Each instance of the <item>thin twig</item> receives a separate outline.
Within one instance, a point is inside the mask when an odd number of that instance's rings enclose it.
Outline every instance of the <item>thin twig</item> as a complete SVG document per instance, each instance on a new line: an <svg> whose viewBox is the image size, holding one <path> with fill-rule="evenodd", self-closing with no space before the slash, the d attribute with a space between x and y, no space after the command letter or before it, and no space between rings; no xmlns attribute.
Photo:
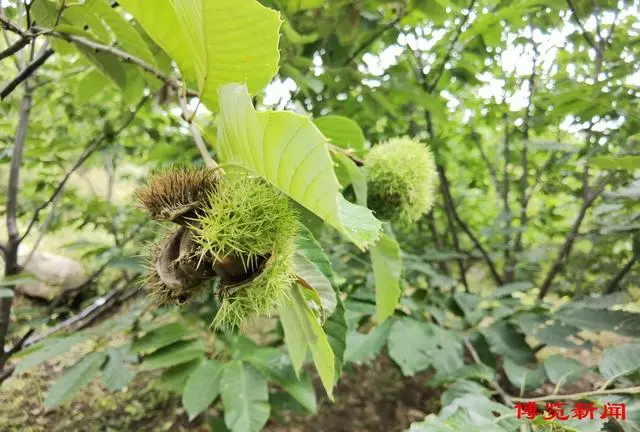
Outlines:
<svg viewBox="0 0 640 432"><path fill-rule="evenodd" d="M611 279L606 285L604 292L606 294L610 294L615 291L622 280L631 269L637 260L635 254Z"/></svg>
<svg viewBox="0 0 640 432"><path fill-rule="evenodd" d="M37 221L41 211L48 207L53 201L58 193L62 190L73 173L99 148L106 137L103 132L101 135L93 139L87 146L83 153L65 175L49 198L37 207L32 218L27 227L27 229L19 241L21 241L27 236ZM112 136L115 137L121 133L134 119L140 110L152 96L146 94L138 103L123 122L119 128L112 132Z"/></svg>
<svg viewBox="0 0 640 432"><path fill-rule="evenodd" d="M399 12L396 18L395 18L390 22L382 27L370 37L361 44L343 64L343 66L347 66L354 60L366 49L371 45L381 36L386 32L392 28L405 16L405 12Z"/></svg>
<svg viewBox="0 0 640 432"><path fill-rule="evenodd" d="M583 25L578 15L574 4L572 0L566 0L569 7L578 25L581 30L583 37L592 48L598 52L599 48L596 43L593 39L590 34Z"/></svg>
<svg viewBox="0 0 640 432"><path fill-rule="evenodd" d="M55 53L51 48L47 48L35 59L28 64L19 74L5 85L0 91L0 100L3 100L12 93L17 86L27 79Z"/></svg>
<svg viewBox="0 0 640 432"><path fill-rule="evenodd" d="M511 397L512 401L517 402L537 402L563 400L578 400L593 396L609 395L616 394L640 394L640 386L636 387L632 387L619 389L599 390L590 391L578 393L562 395L551 395L533 398L525 398Z"/></svg>
<svg viewBox="0 0 640 432"><path fill-rule="evenodd" d="M550 289L552 282L564 266L579 232L579 230L588 210L602 192L613 175L610 173L601 179L597 184L593 190L590 190L587 178L585 174L584 191L585 195L577 216L568 235L565 240L548 272L541 286L538 298L541 300L546 296Z"/></svg>
<svg viewBox="0 0 640 432"><path fill-rule="evenodd" d="M469 19L476 2L476 0L472 0L467 8L467 13L463 17L458 27L445 56L435 73L433 81L430 85L425 82L425 88L428 93L432 93L437 86L444 72L447 63L450 59L452 55L454 48L460 37L462 33L464 27Z"/></svg>
<svg viewBox="0 0 640 432"><path fill-rule="evenodd" d="M497 381L497 379L495 379L490 382L490 384L502 399L505 404L509 405L513 405L513 399L500 385ZM466 347L473 359L475 363L479 364L483 364L477 352L466 336L463 340Z"/></svg>
<svg viewBox="0 0 640 432"><path fill-rule="evenodd" d="M355 156L352 152L330 143L329 145L329 149L334 152L338 153L342 153L354 162L356 166L360 166L360 167L364 165L364 161L361 159Z"/></svg>
<svg viewBox="0 0 640 432"><path fill-rule="evenodd" d="M83 37L60 32L42 28L36 27L36 29L48 35L89 48L95 51L103 52L120 58L125 61L134 64L175 89L183 89L183 83L168 75L162 72L143 60L131 54L114 47L98 43ZM198 91L187 89L187 96L199 96Z"/></svg>
<svg viewBox="0 0 640 432"><path fill-rule="evenodd" d="M0 16L0 25L4 28L20 36L21 37L25 37L29 38L30 36L19 28L18 26L13 23L7 18L1 15Z"/></svg>
<svg viewBox="0 0 640 432"><path fill-rule="evenodd" d="M113 306L111 300L121 295L124 291L124 287L119 284L123 279L117 281L114 288L106 294L95 299L92 305L89 306L77 314L65 320L41 333L35 335L25 341L24 348L28 347L63 330L70 328L90 317L97 312L104 308ZM125 280L125 286L131 281Z"/></svg>
<svg viewBox="0 0 640 432"><path fill-rule="evenodd" d="M482 159L487 167L490 176L496 192L500 192L500 187L495 168L489 159L484 150L482 146L480 134L472 130L471 133L471 138L474 143L479 151Z"/></svg>
<svg viewBox="0 0 640 432"><path fill-rule="evenodd" d="M189 111L185 97L179 97L180 104L181 106L183 119L188 123L190 131L194 139L194 141L201 155L206 166L211 169L216 168L218 165L211 156L208 150L201 133L197 126L193 123L193 119L195 116L197 108L192 112Z"/></svg>
<svg viewBox="0 0 640 432"><path fill-rule="evenodd" d="M24 47L29 44L30 39L25 37L22 37L13 44L6 49L4 51L0 52L0 61L1 61L15 53L19 51Z"/></svg>

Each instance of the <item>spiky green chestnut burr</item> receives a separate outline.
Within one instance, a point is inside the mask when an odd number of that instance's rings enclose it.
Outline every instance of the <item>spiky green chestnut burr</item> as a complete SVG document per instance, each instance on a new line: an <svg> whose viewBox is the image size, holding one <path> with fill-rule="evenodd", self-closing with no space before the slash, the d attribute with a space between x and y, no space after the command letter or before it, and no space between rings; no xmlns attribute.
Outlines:
<svg viewBox="0 0 640 432"><path fill-rule="evenodd" d="M220 177L220 172L205 168L183 167L171 167L160 172L154 173L148 180L146 184L136 190L136 195L139 201L149 212L152 219L164 221L170 221L183 224L190 218L194 216L195 211L207 197L209 193L215 190Z"/></svg>
<svg viewBox="0 0 640 432"><path fill-rule="evenodd" d="M432 154L427 145L407 137L397 137L376 146L367 154L365 161L364 168L368 189L367 206L374 211L377 218L406 226L415 222L432 208L434 202L437 177L436 165Z"/></svg>
<svg viewBox="0 0 640 432"><path fill-rule="evenodd" d="M245 173L234 172L221 178L214 193L209 193L208 198L191 229L202 259L211 260L214 264L214 270L220 278L219 294L220 306L213 326L231 328L238 327L260 314L269 314L275 307L286 299L293 280L292 259L294 252L294 240L297 230L297 213L287 197L264 180Z"/></svg>

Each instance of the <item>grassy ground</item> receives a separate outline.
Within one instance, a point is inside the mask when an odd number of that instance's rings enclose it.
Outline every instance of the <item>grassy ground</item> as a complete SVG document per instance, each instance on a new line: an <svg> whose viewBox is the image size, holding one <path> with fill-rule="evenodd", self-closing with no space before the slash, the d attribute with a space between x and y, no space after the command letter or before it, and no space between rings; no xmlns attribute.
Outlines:
<svg viewBox="0 0 640 432"><path fill-rule="evenodd" d="M85 345L62 357L5 382L0 393L0 431L50 432L67 431L201 431L210 430L203 415L189 423L179 396L154 387L154 373L141 373L124 392L111 393L105 389L100 379L96 378L71 401L48 413L44 413L43 402L46 392L65 367L92 347ZM320 396L318 414L311 415L288 411L275 412L265 430L269 432L353 432L357 431L390 432L405 430L411 423L439 409L439 390L424 385L430 374L422 374L406 379L386 355L381 355L371 366L351 366L337 386L333 403ZM209 418L220 416L215 406L208 411ZM317 395L323 395L321 384L316 380Z"/></svg>

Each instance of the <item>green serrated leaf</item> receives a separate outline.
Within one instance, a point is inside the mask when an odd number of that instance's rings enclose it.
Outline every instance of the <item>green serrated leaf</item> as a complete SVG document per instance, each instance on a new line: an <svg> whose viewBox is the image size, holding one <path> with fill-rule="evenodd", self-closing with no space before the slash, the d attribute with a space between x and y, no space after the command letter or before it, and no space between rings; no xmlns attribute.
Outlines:
<svg viewBox="0 0 640 432"><path fill-rule="evenodd" d="M373 269L375 283L376 303L376 318L380 323L392 315L398 303L401 292L400 287L400 278L402 270L402 265L400 252L400 248L396 240L386 231L370 251Z"/></svg>
<svg viewBox="0 0 640 432"><path fill-rule="evenodd" d="M296 201L342 233L362 249L378 239L381 224L369 209L347 202L339 192L339 185L335 175L324 137L307 117L290 112L255 112L247 88L242 85L226 85L220 89L220 102L221 110L217 130L216 149L222 161L241 165L258 173Z"/></svg>
<svg viewBox="0 0 640 432"><path fill-rule="evenodd" d="M331 115L315 119L314 122L323 135L332 143L342 148L351 149L360 154L366 151L365 142L365 138L362 130L356 122L346 117L335 115Z"/></svg>
<svg viewBox="0 0 640 432"><path fill-rule="evenodd" d="M251 366L239 361L233 361L224 366L220 383L220 391L225 409L224 416L227 427L233 432L259 432L270 416L270 406L268 402L268 390L266 380Z"/></svg>
<svg viewBox="0 0 640 432"><path fill-rule="evenodd" d="M209 360L201 363L189 376L184 387L182 398L182 403L188 414L191 421L198 415L207 409L220 393L220 378L223 370L220 364L214 360Z"/></svg>
<svg viewBox="0 0 640 432"><path fill-rule="evenodd" d="M307 257L300 253L295 253L293 261L293 265L296 276L302 280L305 287L310 287L318 293L324 313L327 316L333 313L337 305L337 299L336 294L329 280Z"/></svg>
<svg viewBox="0 0 640 432"><path fill-rule="evenodd" d="M159 380L155 383L156 387L163 390L170 391L181 394L191 373L202 363L203 358L198 358L198 359L176 365L169 368L161 375Z"/></svg>
<svg viewBox="0 0 640 432"><path fill-rule="evenodd" d="M534 356L533 352L526 342L523 334L518 332L513 326L508 323L501 321L493 324L480 330L484 337L486 338L493 353L505 356L517 363L525 363L534 361Z"/></svg>
<svg viewBox="0 0 640 432"><path fill-rule="evenodd" d="M127 386L136 376L136 372L125 364L123 360L126 356L127 349L125 348L107 348L108 359L106 364L102 371L102 378L107 388L111 391L117 391Z"/></svg>
<svg viewBox="0 0 640 432"><path fill-rule="evenodd" d="M149 331L142 337L136 340L132 345L131 350L137 353L149 353L178 341L195 338L197 335L189 329L179 322L173 322L156 328Z"/></svg>
<svg viewBox="0 0 640 432"><path fill-rule="evenodd" d="M399 365L405 376L412 376L431 367L435 368L438 376L448 376L464 366L462 355L462 342L456 335L430 323L422 322L409 318L403 318L393 322L388 339L388 346L389 354L395 363Z"/></svg>
<svg viewBox="0 0 640 432"><path fill-rule="evenodd" d="M565 357L561 355L552 355L544 360L544 369L549 380L556 385L563 385L578 380L586 371L586 367L576 360Z"/></svg>
<svg viewBox="0 0 640 432"><path fill-rule="evenodd" d="M23 358L21 362L16 366L15 373L19 374L59 355L67 353L72 347L88 339L88 335L82 334L77 334L63 338L51 339L39 343L40 349L36 346L29 348L31 349L35 349L35 351Z"/></svg>
<svg viewBox="0 0 640 432"><path fill-rule="evenodd" d="M450 405L454 400L467 394L473 394L489 396L491 395L491 391L485 387L475 382L464 379L458 379L441 395L441 405L444 406Z"/></svg>
<svg viewBox="0 0 640 432"><path fill-rule="evenodd" d="M143 358L143 363L139 366L139 370L144 371L167 367L186 362L202 357L205 351L205 347L202 340L196 340L194 341L183 341L177 342L159 349L155 351L151 354Z"/></svg>
<svg viewBox="0 0 640 432"><path fill-rule="evenodd" d="M356 331L350 332L347 336L347 343L345 353L345 361L360 364L366 364L372 361L378 354L386 344L391 327L391 320L386 322L372 330L367 334L363 334Z"/></svg>
<svg viewBox="0 0 640 432"><path fill-rule="evenodd" d="M103 364L107 356L105 352L92 352L85 356L80 361L70 368L66 370L60 378L54 383L45 396L44 405L46 411L50 411L64 401L70 398L82 388L88 384Z"/></svg>
<svg viewBox="0 0 640 432"><path fill-rule="evenodd" d="M590 159L590 163L593 165L603 169L622 170L634 171L640 169L640 155L623 155L619 156L598 156Z"/></svg>
<svg viewBox="0 0 640 432"><path fill-rule="evenodd" d="M622 376L632 373L640 368L640 344L628 344L615 347L607 348L603 353L599 363L599 369L602 376L607 380L614 380Z"/></svg>
<svg viewBox="0 0 640 432"><path fill-rule="evenodd" d="M233 2L214 2L202 0L173 0L178 22L190 49L202 101L211 110L218 110L218 90L220 86L230 83L244 83L251 94L260 90L269 83L277 71L279 60L278 42L281 20L278 12L263 6L255 0L237 0Z"/></svg>
<svg viewBox="0 0 640 432"><path fill-rule="evenodd" d="M187 82L196 82L194 55L185 35L181 29L173 4L171 0L121 0L120 4L135 17L145 31L177 64L183 76Z"/></svg>
<svg viewBox="0 0 640 432"><path fill-rule="evenodd" d="M305 374L298 378L290 360L288 356L277 349L273 348L267 348L265 349L257 349L247 356L246 360L261 373L277 383L295 399L302 406L311 413L315 413L317 407L315 391L309 375Z"/></svg>
<svg viewBox="0 0 640 432"><path fill-rule="evenodd" d="M285 338L294 367L298 370L304 358L302 354L306 355L306 347L310 348L313 360L324 387L330 399L333 400L332 392L335 381L335 361L334 354L322 327L306 302L299 286L293 285L291 297L287 303L279 309L285 333ZM295 344L290 347L289 342Z"/></svg>
<svg viewBox="0 0 640 432"><path fill-rule="evenodd" d="M582 329L587 329L595 331L612 331L625 336L638 337L640 334L640 314L617 310L579 309L565 308L556 314L557 318L566 323Z"/></svg>
<svg viewBox="0 0 640 432"><path fill-rule="evenodd" d="M520 389L520 393L524 393L524 390L529 390L537 388L543 384L546 381L545 370L539 366L534 369L531 369L523 365L517 364L507 357L504 360L504 369L508 379L516 388Z"/></svg>

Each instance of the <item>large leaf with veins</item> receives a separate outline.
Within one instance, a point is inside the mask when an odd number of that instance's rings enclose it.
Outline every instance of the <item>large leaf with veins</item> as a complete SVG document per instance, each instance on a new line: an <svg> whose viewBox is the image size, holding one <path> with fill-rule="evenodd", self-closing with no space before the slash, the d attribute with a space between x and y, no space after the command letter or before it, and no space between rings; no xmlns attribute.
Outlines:
<svg viewBox="0 0 640 432"><path fill-rule="evenodd" d="M342 233L362 249L373 243L380 234L381 224L369 209L349 202L339 193L340 187L334 171L326 139L309 118L292 112L255 112L246 85L230 84L220 88L220 114L217 127L218 135L215 144L218 156L224 163L236 163L254 171L268 180L285 193Z"/></svg>

